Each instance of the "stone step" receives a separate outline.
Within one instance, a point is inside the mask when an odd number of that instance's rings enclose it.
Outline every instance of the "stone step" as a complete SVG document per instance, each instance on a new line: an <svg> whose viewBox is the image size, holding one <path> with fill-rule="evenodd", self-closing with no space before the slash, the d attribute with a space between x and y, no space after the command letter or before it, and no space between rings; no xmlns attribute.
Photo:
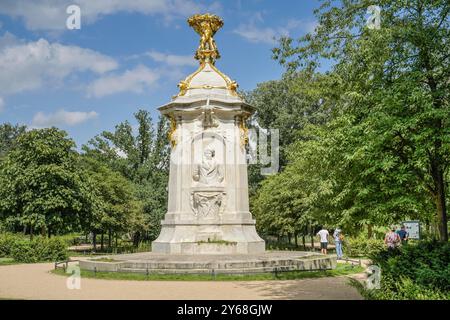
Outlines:
<svg viewBox="0 0 450 320"><path fill-rule="evenodd" d="M250 273L248 274L260 273L275 272L275 267L262 267L258 268L241 268L219 269L188 269L184 270L180 269L152 269L130 268L120 268L117 272L130 273L135 273L146 274L147 272L150 274L211 274L215 273L216 274L243 274ZM295 266L287 266L283 267L277 267L277 272L292 271L308 271L310 270L300 269ZM332 269L330 268L323 268L326 269Z"/></svg>

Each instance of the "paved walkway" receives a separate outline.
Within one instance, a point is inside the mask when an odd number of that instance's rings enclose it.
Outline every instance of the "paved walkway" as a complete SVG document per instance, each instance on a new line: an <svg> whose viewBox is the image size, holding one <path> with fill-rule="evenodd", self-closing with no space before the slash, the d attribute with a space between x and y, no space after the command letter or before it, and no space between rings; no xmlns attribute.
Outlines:
<svg viewBox="0 0 450 320"><path fill-rule="evenodd" d="M362 299L358 292L352 287L348 285L348 277L342 277L282 281L236 281L218 282L200 281L196 282L188 281L133 281L115 280L81 279L81 290L69 290L66 286L66 277L50 273L54 264L44 263L42 264L31 264L0 266L0 298L25 299L172 299L176 300L195 299L208 300L281 299Z"/></svg>

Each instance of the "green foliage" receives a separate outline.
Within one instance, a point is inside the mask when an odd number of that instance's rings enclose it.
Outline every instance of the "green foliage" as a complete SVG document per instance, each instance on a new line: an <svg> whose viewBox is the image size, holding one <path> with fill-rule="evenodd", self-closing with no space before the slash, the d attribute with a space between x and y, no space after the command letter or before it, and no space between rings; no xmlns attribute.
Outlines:
<svg viewBox="0 0 450 320"><path fill-rule="evenodd" d="M138 133L134 136L132 125L127 121L117 125L114 132L104 132L90 141L88 145L82 146L86 156L98 160L98 162L108 166L112 170L121 174L134 184L134 193L136 197L135 206L144 212L145 216L136 216L135 222L137 227L135 234L138 240L144 232L150 239L154 239L158 236L160 229L160 223L166 211L167 205L167 189L170 151L167 138L168 124L166 118L160 118L157 124L157 130L154 130L152 120L148 111L141 110L135 114L138 125Z"/></svg>
<svg viewBox="0 0 450 320"><path fill-rule="evenodd" d="M23 236L11 234L7 233L8 234L0 234L0 257L7 257L12 258L17 262L32 263L46 261L59 261L67 258L66 242L62 239L57 237L50 238L40 237L35 237L32 241Z"/></svg>
<svg viewBox="0 0 450 320"><path fill-rule="evenodd" d="M351 257L365 257L370 256L384 249L385 247L384 241L380 239L369 239L362 235L358 237L348 237L344 240L343 245L343 250L345 255Z"/></svg>
<svg viewBox="0 0 450 320"><path fill-rule="evenodd" d="M315 31L295 41L289 38L282 39L279 47L274 49L274 58L287 68L287 77L303 72L313 74L321 61L332 60L334 65L331 71L324 75L325 82L333 85L327 90L317 82L311 82L310 92L318 92L319 100L328 106L331 118L325 125L306 125L288 154L289 163L281 177L270 177L274 181L263 185L254 206L259 215L264 216L264 208L277 216L276 229L287 228L302 217L317 221L321 224L338 224L353 233L365 225L385 225L408 218L431 223L437 220L441 240L446 241L448 237L446 211L449 193L447 189L450 163L450 116L448 84L450 80L448 46L450 39L449 21L446 17L450 6L448 1L426 1L418 0L406 2L391 0L378 2L383 16L381 29L368 29L366 23L366 10L373 2L364 0L337 2L325 1L316 12L319 24ZM281 190L274 188L279 185Z"/></svg>
<svg viewBox="0 0 450 320"><path fill-rule="evenodd" d="M384 278L390 278L406 277L413 280L417 284L434 289L445 291L450 291L450 243L430 242L420 242L416 244L404 245L400 249L393 252L383 250L373 254L370 257L373 263L381 267Z"/></svg>
<svg viewBox="0 0 450 320"><path fill-rule="evenodd" d="M374 253L370 257L374 265L378 265L381 269L381 289L368 290L360 287L360 289L365 296L370 299L450 299L450 243L434 242L420 242L416 244L405 245L397 250L389 251L385 249Z"/></svg>
<svg viewBox="0 0 450 320"><path fill-rule="evenodd" d="M90 178L94 193L99 204L99 209L96 215L91 215L90 225L88 229L95 232L108 231L119 233L130 232L134 232L146 229L146 225L142 216L142 206L136 198L135 194L136 192L133 184L119 173L113 171L108 167L92 157L87 156L83 156L80 165L86 171Z"/></svg>
<svg viewBox="0 0 450 320"><path fill-rule="evenodd" d="M25 132L25 126L16 125L14 126L9 123L5 123L0 125L0 161L13 147L18 136L23 133Z"/></svg>
<svg viewBox="0 0 450 320"><path fill-rule="evenodd" d="M65 132L55 128L47 129L33 130L23 133L16 139L14 146L5 158L0 167L0 214L9 224L27 227L31 233L36 230L50 232L65 232L78 229L80 225L95 209L96 203L91 192L88 180L83 178L83 172L76 171L77 154L73 149L75 145Z"/></svg>

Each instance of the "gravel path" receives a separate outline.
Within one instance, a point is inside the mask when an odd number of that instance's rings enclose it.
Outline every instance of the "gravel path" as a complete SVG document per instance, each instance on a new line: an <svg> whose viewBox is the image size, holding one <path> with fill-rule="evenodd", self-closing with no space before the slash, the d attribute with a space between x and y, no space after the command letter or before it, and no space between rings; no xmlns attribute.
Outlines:
<svg viewBox="0 0 450 320"><path fill-rule="evenodd" d="M69 290L66 286L66 277L50 273L54 264L44 263L42 264L31 264L0 266L0 298L21 299L171 299L175 300L196 299L206 300L281 299L362 299L358 292L352 287L348 285L348 277L341 277L280 281L230 281L224 282L194 281L136 281L114 280L81 279L81 290Z"/></svg>

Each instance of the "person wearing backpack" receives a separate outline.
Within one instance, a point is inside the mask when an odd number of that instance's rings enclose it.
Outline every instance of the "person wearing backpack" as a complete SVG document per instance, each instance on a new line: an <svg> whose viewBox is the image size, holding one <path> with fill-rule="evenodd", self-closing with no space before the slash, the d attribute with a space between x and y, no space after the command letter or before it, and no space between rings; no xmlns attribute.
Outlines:
<svg viewBox="0 0 450 320"><path fill-rule="evenodd" d="M395 226L393 226L393 228L392 226L387 234L386 233L385 239L384 241L388 249L391 250L396 249L399 244L401 240L399 235L395 232L396 230Z"/></svg>
<svg viewBox="0 0 450 320"><path fill-rule="evenodd" d="M344 237L340 228L338 227L337 227L334 232L333 235L335 243L335 247L336 251L337 259L342 259L343 254L342 247L342 243L344 239Z"/></svg>

